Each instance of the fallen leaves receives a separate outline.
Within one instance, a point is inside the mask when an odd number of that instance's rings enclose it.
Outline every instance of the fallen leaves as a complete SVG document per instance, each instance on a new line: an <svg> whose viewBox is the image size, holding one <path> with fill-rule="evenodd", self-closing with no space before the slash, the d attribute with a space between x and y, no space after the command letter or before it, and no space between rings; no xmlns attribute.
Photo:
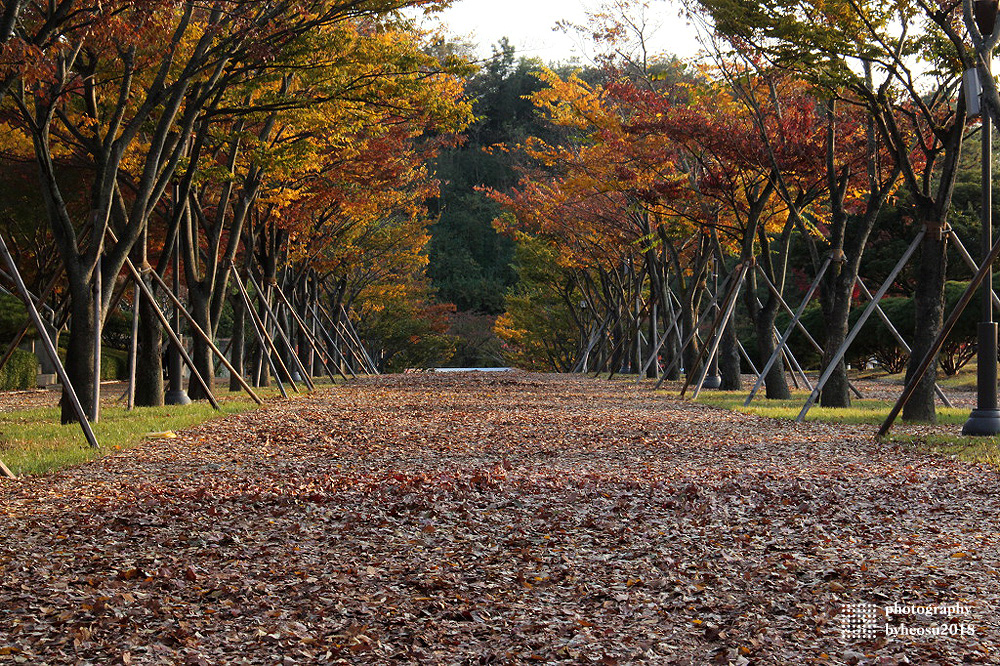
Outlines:
<svg viewBox="0 0 1000 666"><path fill-rule="evenodd" d="M873 444L862 427L799 426L666 400L627 383L511 373L503 376L465 374L392 376L367 379L202 427L70 471L1 487L5 535L0 545L0 663L270 664L279 663L583 663L746 664L829 663L898 663L903 652L915 663L997 663L998 503L995 472ZM841 639L837 614L845 603L962 602L974 607L975 637L908 638L869 644Z"/></svg>

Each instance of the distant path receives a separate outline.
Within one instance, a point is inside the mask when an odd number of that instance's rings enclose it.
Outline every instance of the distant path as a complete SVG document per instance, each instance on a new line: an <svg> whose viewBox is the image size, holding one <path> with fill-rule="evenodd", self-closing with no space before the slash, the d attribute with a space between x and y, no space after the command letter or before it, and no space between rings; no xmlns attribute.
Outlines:
<svg viewBox="0 0 1000 666"><path fill-rule="evenodd" d="M870 663L864 653L886 658L879 664L1000 663L1000 476L994 471L871 443L868 428L784 423L677 402L626 382L521 373L399 375L373 378L221 421L50 477L0 485L0 663L59 664L571 663L740 664ZM842 604L963 604L977 635L863 640L841 637ZM895 617L911 628L923 629L927 618Z"/></svg>

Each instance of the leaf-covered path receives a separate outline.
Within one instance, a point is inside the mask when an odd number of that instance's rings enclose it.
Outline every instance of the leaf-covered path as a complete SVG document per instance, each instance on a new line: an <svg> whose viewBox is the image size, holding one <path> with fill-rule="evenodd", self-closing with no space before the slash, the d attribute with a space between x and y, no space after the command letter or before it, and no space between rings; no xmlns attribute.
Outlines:
<svg viewBox="0 0 1000 666"><path fill-rule="evenodd" d="M509 373L403 375L372 378L215 423L56 475L0 485L0 663L58 664L571 663L619 664L1000 663L1000 504L997 472L872 443L868 429L782 423L677 402L627 382ZM926 605L962 603L971 612L954 620L974 627L973 636L878 637L871 642L841 636L843 604ZM892 618L912 629L932 625L925 616Z"/></svg>

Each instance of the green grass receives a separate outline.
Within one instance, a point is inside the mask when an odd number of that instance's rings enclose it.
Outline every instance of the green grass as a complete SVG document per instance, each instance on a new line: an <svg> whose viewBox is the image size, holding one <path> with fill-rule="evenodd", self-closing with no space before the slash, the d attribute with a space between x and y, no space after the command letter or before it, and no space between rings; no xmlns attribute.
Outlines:
<svg viewBox="0 0 1000 666"><path fill-rule="evenodd" d="M757 399L747 407L743 406L748 391L708 391L702 392L696 402L716 407L773 418L796 419L809 394L805 392L793 392L793 398L789 400L773 400ZM806 417L806 421L815 421L851 424L882 424L892 406L890 401L867 399L863 400L852 400L852 408L826 408L813 405ZM968 409L938 407L937 411L938 423L943 425L956 424L963 424L969 415Z"/></svg>
<svg viewBox="0 0 1000 666"><path fill-rule="evenodd" d="M890 434L890 441L906 445L910 445L922 450L928 450L941 455L952 456L964 461L976 463L983 463L1000 468L1000 436L994 437L964 437L960 435L934 434Z"/></svg>
<svg viewBox="0 0 1000 666"><path fill-rule="evenodd" d="M232 400L221 404L222 410L217 412L206 402L196 402L186 406L142 407L129 412L123 407L103 407L99 422L91 425L102 448L94 450L87 445L80 424L59 424L60 412L59 407L25 410L0 414L0 458L17 475L30 475L43 474L90 460L105 454L132 447L144 440L149 432L184 429L217 417L248 411L256 406L252 401Z"/></svg>
<svg viewBox="0 0 1000 666"><path fill-rule="evenodd" d="M965 437L960 434L960 428L969 417L969 408L948 408L938 406L937 411L937 425L955 426L955 434L947 434L935 431L920 432L920 426L908 428L909 432L890 432L889 441L942 455L955 457L966 462L983 463L1000 468L1000 437ZM731 392L711 391L700 394L697 402L715 407L773 418L795 419L809 394L805 392L794 392L792 400L771 400L757 399L748 407L743 406L748 391ZM893 405L889 400L852 400L852 408L826 408L813 405L805 420L833 423L881 425Z"/></svg>
<svg viewBox="0 0 1000 666"><path fill-rule="evenodd" d="M12 472L20 476L45 474L135 446L145 440L150 432L182 430L213 419L252 410L257 406L244 392L230 392L220 385L216 393L222 409L216 412L207 401L198 401L186 406L140 407L130 412L123 406L102 406L99 423L91 424L101 448L95 450L88 446L79 424L60 425L60 408L52 407L0 413L0 458ZM281 398L273 382L271 386L253 390L263 399ZM331 385L329 378L315 378L317 388ZM286 384L290 397L296 396ZM305 394L305 386L300 384L301 394Z"/></svg>

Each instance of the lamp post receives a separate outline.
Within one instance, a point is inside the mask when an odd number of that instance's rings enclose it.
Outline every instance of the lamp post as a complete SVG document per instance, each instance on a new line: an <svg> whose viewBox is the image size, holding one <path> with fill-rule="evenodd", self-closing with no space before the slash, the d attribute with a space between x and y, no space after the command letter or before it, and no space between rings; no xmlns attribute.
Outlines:
<svg viewBox="0 0 1000 666"><path fill-rule="evenodd" d="M988 271L982 285L982 317L978 327L977 404L963 428L962 435L989 436L1000 434L1000 412L998 408L997 373L997 325L993 317L992 290L992 271ZM982 177L981 210L981 251L984 259L988 256L992 245L992 135L990 114L986 108L981 110ZM977 26L985 40L992 35L998 11L998 0L975 0L974 13ZM985 53L985 68L992 77L992 53Z"/></svg>

